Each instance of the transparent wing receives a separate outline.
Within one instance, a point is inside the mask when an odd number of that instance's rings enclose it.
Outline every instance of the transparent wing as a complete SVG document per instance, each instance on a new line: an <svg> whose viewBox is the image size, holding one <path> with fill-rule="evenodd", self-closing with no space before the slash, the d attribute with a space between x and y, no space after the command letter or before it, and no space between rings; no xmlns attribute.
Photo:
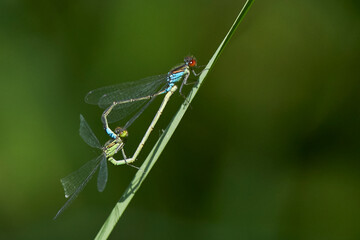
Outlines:
<svg viewBox="0 0 360 240"><path fill-rule="evenodd" d="M84 118L80 113L80 124L79 133L83 140L90 146L94 148L98 148L101 149L102 147L99 142L99 141Z"/></svg>
<svg viewBox="0 0 360 240"><path fill-rule="evenodd" d="M108 122L111 123L119 121L129 116L137 110L147 102L150 100L139 100L141 101L136 101L122 104L116 105L112 110L107 117Z"/></svg>
<svg viewBox="0 0 360 240"><path fill-rule="evenodd" d="M167 84L167 83L160 82L161 86L157 84L156 85L152 85L153 88L148 87L143 89L146 89L144 90L140 89L136 95L134 94L132 99L136 100L135 101L119 104L114 106L111 112L108 114L107 119L109 123L111 123L116 122L125 118L132 114L140 108L146 104L146 105L145 109L148 105L145 103L149 102L149 99L137 100L135 99L143 97L150 96L161 91L166 88ZM102 105L106 106L105 104L101 104L104 102L103 101L107 103L110 96L104 95L100 100L100 105ZM119 95L118 99L113 101L110 101L110 104L115 101L119 101L130 100L128 99L122 99L120 100L121 95ZM117 92L113 92L112 95L115 99L116 93ZM144 108L141 112L141 114L144 110ZM139 113L136 118L140 115Z"/></svg>
<svg viewBox="0 0 360 240"><path fill-rule="evenodd" d="M95 158L88 162L79 169L65 177L60 180L63 186L66 198L69 198L65 204L63 205L54 218L55 219L66 209L79 194L83 189L92 177L96 171L102 161L106 161L106 159L105 154L101 154L101 155L96 158Z"/></svg>
<svg viewBox="0 0 360 240"><path fill-rule="evenodd" d="M106 186L106 185L108 178L108 174L107 161L105 157L100 163L100 168L98 173L97 186L99 192L103 192Z"/></svg>
<svg viewBox="0 0 360 240"><path fill-rule="evenodd" d="M96 171L100 164L101 160L106 159L105 154L102 154L88 162L82 166L82 167L68 175L60 180L63 186L65 194L65 197L68 198L76 192L79 188L84 186L90 179Z"/></svg>
<svg viewBox="0 0 360 240"><path fill-rule="evenodd" d="M167 74L163 74L149 77L136 81L127 82L111 86L104 87L93 90L88 93L85 97L85 103L98 105L102 108L105 108L115 101L120 101L142 97L154 94L162 86L167 82Z"/></svg>
<svg viewBox="0 0 360 240"><path fill-rule="evenodd" d="M131 119L129 119L123 128L124 129L128 129L129 126L140 116L143 112L151 103L152 102L155 100L155 97L154 97L150 99L138 112L131 117ZM115 115L117 112L114 113L114 114Z"/></svg>

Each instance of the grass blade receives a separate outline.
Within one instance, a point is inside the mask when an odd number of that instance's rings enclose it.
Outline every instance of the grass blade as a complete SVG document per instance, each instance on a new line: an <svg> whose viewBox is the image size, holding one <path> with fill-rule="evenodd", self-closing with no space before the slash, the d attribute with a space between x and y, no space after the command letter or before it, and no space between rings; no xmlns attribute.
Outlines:
<svg viewBox="0 0 360 240"><path fill-rule="evenodd" d="M132 181L120 199L116 204L111 213L98 233L95 239L107 239L127 206L137 191L155 163L171 137L186 111L191 102L195 96L198 90L209 71L213 66L234 33L240 23L253 3L253 0L248 0L241 11L224 39L200 75L198 83L193 87L188 96L163 133L156 143Z"/></svg>

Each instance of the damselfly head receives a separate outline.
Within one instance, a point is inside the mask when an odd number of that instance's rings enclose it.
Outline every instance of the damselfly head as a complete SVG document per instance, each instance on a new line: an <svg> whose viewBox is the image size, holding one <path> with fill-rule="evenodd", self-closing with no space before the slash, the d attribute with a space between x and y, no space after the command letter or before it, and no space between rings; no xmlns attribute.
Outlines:
<svg viewBox="0 0 360 240"><path fill-rule="evenodd" d="M197 61L195 57L193 56L188 56L186 57L185 57L184 61L188 66L192 68L192 67L196 67L197 63Z"/></svg>
<svg viewBox="0 0 360 240"><path fill-rule="evenodd" d="M128 136L128 131L123 129L120 127L116 127L114 131L116 135L117 135L121 138L127 138Z"/></svg>

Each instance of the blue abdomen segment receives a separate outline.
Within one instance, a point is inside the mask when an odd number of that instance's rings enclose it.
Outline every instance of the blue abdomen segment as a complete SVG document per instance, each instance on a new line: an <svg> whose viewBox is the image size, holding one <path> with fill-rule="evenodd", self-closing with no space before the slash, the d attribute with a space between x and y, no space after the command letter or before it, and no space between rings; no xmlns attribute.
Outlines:
<svg viewBox="0 0 360 240"><path fill-rule="evenodd" d="M165 90L165 92L169 92L171 89L175 84L176 83L182 79L185 73L184 71L180 71L182 72L170 73L169 73L167 81L168 81L168 86Z"/></svg>
<svg viewBox="0 0 360 240"><path fill-rule="evenodd" d="M111 129L107 128L106 129L105 128L106 132L111 138L116 139L117 137L117 136Z"/></svg>

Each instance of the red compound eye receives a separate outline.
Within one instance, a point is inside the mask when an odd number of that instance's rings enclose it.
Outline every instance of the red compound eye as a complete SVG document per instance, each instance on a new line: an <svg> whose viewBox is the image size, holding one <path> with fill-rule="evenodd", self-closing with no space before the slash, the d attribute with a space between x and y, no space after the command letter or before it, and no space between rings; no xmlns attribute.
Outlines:
<svg viewBox="0 0 360 240"><path fill-rule="evenodd" d="M188 62L189 67L195 67L197 64L196 59L192 58L189 62L189 64Z"/></svg>

